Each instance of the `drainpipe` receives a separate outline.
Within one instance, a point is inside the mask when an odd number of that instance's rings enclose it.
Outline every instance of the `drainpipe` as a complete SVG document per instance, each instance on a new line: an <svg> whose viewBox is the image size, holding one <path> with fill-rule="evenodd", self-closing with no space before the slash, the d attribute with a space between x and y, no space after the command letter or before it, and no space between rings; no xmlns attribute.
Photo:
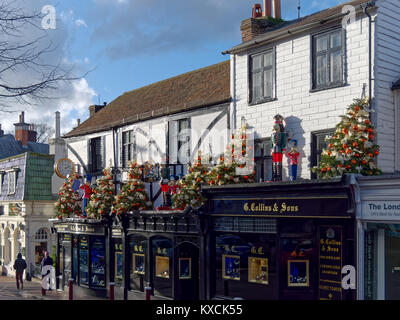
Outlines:
<svg viewBox="0 0 400 320"><path fill-rule="evenodd" d="M359 184L357 180L357 176L351 173L350 180L350 184L352 188L355 201L355 205L356 209L355 213L356 221L356 257L356 269L357 279L356 283L357 293L357 300L364 300L364 245L365 228L362 219L362 210L361 201L360 188Z"/></svg>
<svg viewBox="0 0 400 320"><path fill-rule="evenodd" d="M367 4L364 8L364 12L367 16L369 20L369 106L371 110L373 105L372 100L372 18L370 14L368 13L368 9L373 7L375 6L375 2L373 1L368 3ZM370 120L371 118L371 112L370 114Z"/></svg>
<svg viewBox="0 0 400 320"><path fill-rule="evenodd" d="M231 117L230 124L231 122L231 127L230 129L232 134L235 131L236 127L236 80L235 82L236 74L236 54L232 54L234 55L231 55L231 86L232 102ZM229 135L228 139L229 141L229 137L232 135Z"/></svg>

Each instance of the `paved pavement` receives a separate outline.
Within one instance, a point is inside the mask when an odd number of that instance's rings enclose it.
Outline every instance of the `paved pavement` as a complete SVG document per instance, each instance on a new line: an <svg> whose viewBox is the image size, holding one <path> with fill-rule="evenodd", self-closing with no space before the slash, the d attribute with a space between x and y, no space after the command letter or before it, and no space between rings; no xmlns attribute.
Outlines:
<svg viewBox="0 0 400 320"><path fill-rule="evenodd" d="M46 296L42 296L41 289L41 282L39 279L33 278L32 281L28 281L24 280L24 290L18 290L16 286L16 281L14 277L0 276L0 300L64 300L68 299L65 293L60 291L46 291Z"/></svg>

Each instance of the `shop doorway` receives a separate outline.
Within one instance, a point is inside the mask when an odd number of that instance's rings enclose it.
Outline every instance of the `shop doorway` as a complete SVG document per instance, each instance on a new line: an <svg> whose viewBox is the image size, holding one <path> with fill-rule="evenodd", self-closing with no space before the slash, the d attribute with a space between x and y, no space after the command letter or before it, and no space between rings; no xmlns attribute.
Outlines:
<svg viewBox="0 0 400 320"><path fill-rule="evenodd" d="M385 284L386 292L386 300L400 300L400 233L397 232L392 235L394 236L388 235L386 238L386 248L385 252L386 270L385 269L386 277L386 286Z"/></svg>
<svg viewBox="0 0 400 320"><path fill-rule="evenodd" d="M175 289L175 298L178 300L199 300L199 248L194 244L189 242L185 242L177 245L177 251L178 259L177 261L178 265L176 269L177 273Z"/></svg>
<svg viewBox="0 0 400 320"><path fill-rule="evenodd" d="M314 268L315 254L313 238L306 237L286 237L280 239L280 299L287 300L311 300L315 299L315 292L314 287L315 283L314 279L315 275Z"/></svg>
<svg viewBox="0 0 400 320"><path fill-rule="evenodd" d="M63 284L64 286L68 286L68 279L72 276L71 271L72 264L71 263L71 243L69 242L64 242L62 248L62 252L63 262L62 260L63 268Z"/></svg>

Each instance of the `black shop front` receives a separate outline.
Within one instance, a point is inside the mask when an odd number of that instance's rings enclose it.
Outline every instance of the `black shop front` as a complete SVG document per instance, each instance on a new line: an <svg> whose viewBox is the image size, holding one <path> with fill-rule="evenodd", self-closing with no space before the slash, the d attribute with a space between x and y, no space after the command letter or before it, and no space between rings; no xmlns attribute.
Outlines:
<svg viewBox="0 0 400 320"><path fill-rule="evenodd" d="M151 299L196 300L204 298L205 289L200 279L204 279L205 268L201 268L203 259L201 252L204 252L204 239L203 234L204 220L199 213L188 208L184 211L139 211L127 213L119 217L121 229L121 240L115 239L116 248L114 261L116 285L115 290L117 299L140 300L146 297L146 287L151 289Z"/></svg>
<svg viewBox="0 0 400 320"><path fill-rule="evenodd" d="M88 296L107 297L109 284L109 263L108 258L110 255L109 227L105 221L78 219L70 219L52 221L57 234L57 259L56 263L57 289L68 290L69 284L69 279L73 279L73 291L74 299L83 296Z"/></svg>
<svg viewBox="0 0 400 320"><path fill-rule="evenodd" d="M325 181L302 181L204 187L203 191L207 198L206 213L210 227L207 236L208 249L207 276L207 299L233 299L237 298L259 300L315 300L319 299L338 300L351 300L356 298L355 290L342 290L342 267L346 265L355 265L356 250L355 241L355 214L353 196L347 177Z"/></svg>

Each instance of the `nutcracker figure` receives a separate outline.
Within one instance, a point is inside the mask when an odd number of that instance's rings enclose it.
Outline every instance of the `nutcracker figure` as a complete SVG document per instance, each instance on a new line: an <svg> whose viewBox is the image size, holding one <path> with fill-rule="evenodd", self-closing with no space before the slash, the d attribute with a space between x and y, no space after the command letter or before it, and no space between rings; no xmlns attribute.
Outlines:
<svg viewBox="0 0 400 320"><path fill-rule="evenodd" d="M84 193L83 198L83 206L82 210L83 212L83 216L87 217L87 213L86 208L90 200L90 197L92 193L91 182L87 176L85 183L85 184L80 186L79 189L83 189Z"/></svg>
<svg viewBox="0 0 400 320"><path fill-rule="evenodd" d="M285 128L283 123L285 119L279 114L274 117L275 121L271 138L272 148L273 161L272 180L275 181L282 181L282 168L283 154L286 150L287 137L285 132Z"/></svg>
<svg viewBox="0 0 400 320"><path fill-rule="evenodd" d="M160 168L160 176L161 178L160 182L161 190L163 198L163 206L168 206L170 205L169 192L169 187L168 183L170 179L170 169L163 164L162 164Z"/></svg>
<svg viewBox="0 0 400 320"><path fill-rule="evenodd" d="M297 179L297 173L298 159L300 155L296 147L297 147L297 140L292 140L292 147L290 151L288 152L286 156L289 158L289 168L290 180L293 181Z"/></svg>

